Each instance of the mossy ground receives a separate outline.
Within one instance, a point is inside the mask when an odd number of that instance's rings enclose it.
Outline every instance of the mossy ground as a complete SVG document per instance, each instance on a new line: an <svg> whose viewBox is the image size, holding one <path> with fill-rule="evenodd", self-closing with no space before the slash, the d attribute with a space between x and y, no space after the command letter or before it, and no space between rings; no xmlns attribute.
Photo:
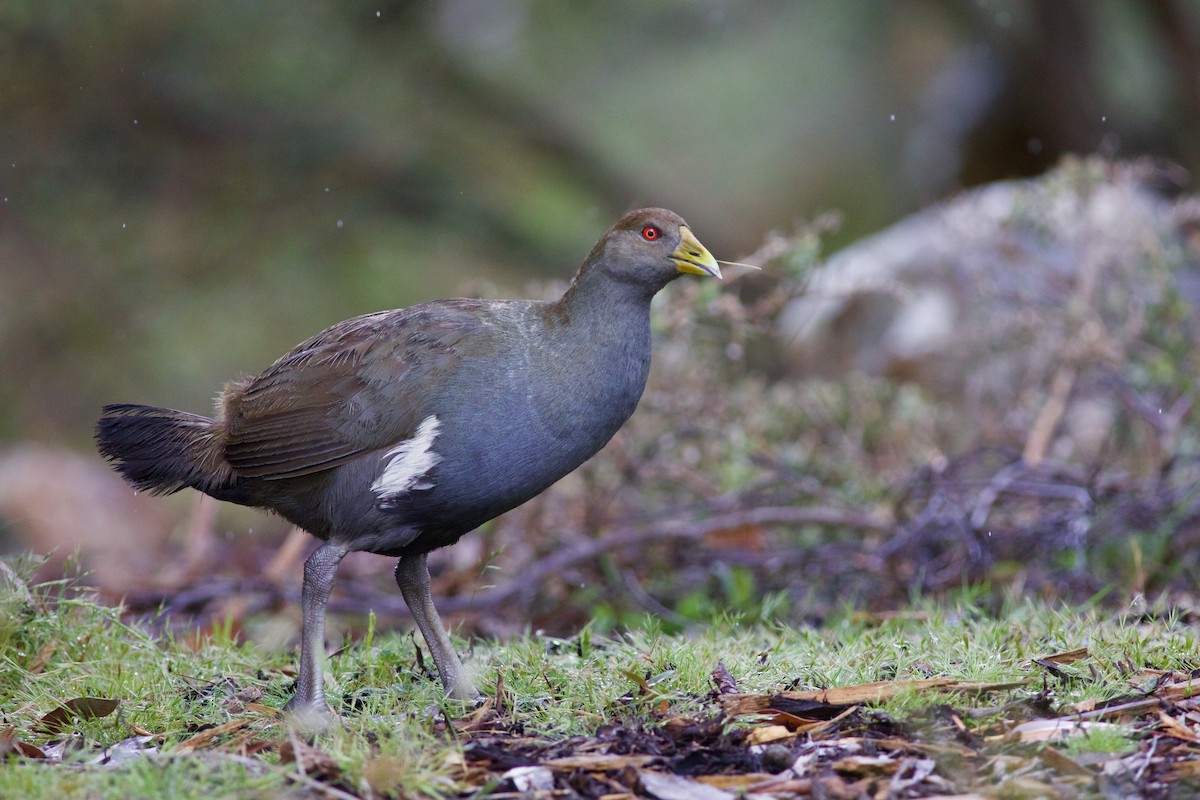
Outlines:
<svg viewBox="0 0 1200 800"><path fill-rule="evenodd" d="M860 710L860 734L884 723L916 742L933 739L947 712L963 724L957 738L975 748L978 763L1013 752L1018 740L1001 735L1032 716L1059 716L1137 694L1152 669L1179 675L1200 669L1198 630L1176 613L1118 617L1103 611L1010 600L991 613L974 604L971 594L883 619L848 613L817 629L726 618L670 634L648 619L642 628L602 637L587 629L567 640L529 633L504 641L458 642L491 704L485 725L478 711L446 704L407 633L375 631L334 651L329 660L329 695L341 721L312 738L277 714L292 688L293 652L264 650L218 631L198 640L158 631L166 628L122 620L121 611L55 584L30 587L11 569L0 586L0 703L10 738L52 754L45 760L11 751L0 773L0 798L353 796L372 797L476 796L506 788L500 773L483 776L472 760L472 743L505 741L514 753L565 742L586 743L600 732L623 728L643 732L689 720L717 720L728 747L755 754L746 733L767 724L761 717L722 718L712 673L722 663L744 694L938 678L984 683L1028 681L1020 687L978 695L904 690L886 703ZM1096 751L1118 756L1139 750L1153 735L1153 716L1133 715L1124 726L1104 726L1068 740L1061 752L1085 765ZM78 714L56 730L44 716L75 697L120 700L116 713L88 719ZM1036 660L1082 647L1088 653L1069 664L1038 664ZM941 775L975 792L988 781L973 767L970 777ZM997 791L1007 779L993 775ZM798 749L804 736L787 740Z"/></svg>

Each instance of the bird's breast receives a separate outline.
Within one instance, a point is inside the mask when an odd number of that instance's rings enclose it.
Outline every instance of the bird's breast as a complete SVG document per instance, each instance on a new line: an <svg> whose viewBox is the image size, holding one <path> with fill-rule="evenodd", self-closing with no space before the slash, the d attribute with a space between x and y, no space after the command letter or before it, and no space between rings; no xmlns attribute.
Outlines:
<svg viewBox="0 0 1200 800"><path fill-rule="evenodd" d="M649 365L648 349L643 355L624 348L605 350L593 348L583 355L565 349L557 353L534 350L518 351L461 374L472 374L471 382L454 382L444 387L438 404L426 414L414 433L382 452L371 487L380 508L394 510L451 528L472 527L532 498L598 452L633 413L644 387Z"/></svg>

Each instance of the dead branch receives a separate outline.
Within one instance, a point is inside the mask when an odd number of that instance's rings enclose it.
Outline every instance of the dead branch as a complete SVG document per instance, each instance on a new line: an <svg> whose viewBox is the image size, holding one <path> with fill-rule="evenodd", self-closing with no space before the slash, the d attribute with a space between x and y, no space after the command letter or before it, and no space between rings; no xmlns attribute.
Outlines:
<svg viewBox="0 0 1200 800"><path fill-rule="evenodd" d="M603 554L639 547L670 540L700 540L719 531L745 526L780 525L817 525L852 528L877 532L889 531L893 526L890 522L870 515L824 507L763 507L718 514L701 521L670 520L618 530L604 537L584 541L556 551L519 570L515 579L475 595L439 600L439 605L449 613L479 609L510 602L519 596L536 591L549 579L580 563L592 560Z"/></svg>

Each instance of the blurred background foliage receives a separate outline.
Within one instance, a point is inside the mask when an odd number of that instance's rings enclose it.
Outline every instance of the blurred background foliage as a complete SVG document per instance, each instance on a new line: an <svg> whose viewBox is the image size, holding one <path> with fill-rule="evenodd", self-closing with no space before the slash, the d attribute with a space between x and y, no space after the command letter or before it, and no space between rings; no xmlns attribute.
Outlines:
<svg viewBox="0 0 1200 800"><path fill-rule="evenodd" d="M729 268L726 282L679 281L657 300L655 369L637 415L600 456L535 500L435 555L435 589L443 612L474 630L503 635L529 624L559 632L636 625L645 615L677 628L719 617L816 619L845 608L894 608L912 597L980 586L1078 601L1195 591L1200 567L1200 430L1196 309L1200 304L1200 205L1191 176L1200 170L1200 0L1042 0L556 3L548 0L219 4L138 0L67 4L10 0L0 11L0 549L57 552L50 575L75 547L92 580L136 614L160 608L235 624L261 639L295 604L307 536L288 538L284 522L183 494L167 500L134 496L91 450L90 429L103 402L142 402L203 412L225 379L258 372L294 343L348 316L454 294L553 296L608 225L628 207L659 204L681 212L717 257L764 261L760 274ZM399 619L406 611L380 558L347 558L332 609Z"/></svg>
<svg viewBox="0 0 1200 800"><path fill-rule="evenodd" d="M36 439L84 448L99 404L138 400L200 411L223 380L262 368L292 343L346 316L455 293L519 294L528 278L567 278L603 229L627 207L652 203L677 209L720 257L755 250L768 232L837 208L845 222L826 244L845 244L963 186L1042 171L1067 152L1157 155L1194 172L1200 168L1200 4L1192 0L1034 0L755 2L704 0L579 4L546 0L225 4L139 0L68 3L9 0L0 11L0 443Z"/></svg>

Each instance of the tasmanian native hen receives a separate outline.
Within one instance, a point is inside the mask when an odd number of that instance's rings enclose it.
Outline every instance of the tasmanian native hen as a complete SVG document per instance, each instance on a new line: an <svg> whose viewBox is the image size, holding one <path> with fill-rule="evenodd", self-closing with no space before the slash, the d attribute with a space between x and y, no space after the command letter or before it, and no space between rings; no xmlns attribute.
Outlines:
<svg viewBox="0 0 1200 800"><path fill-rule="evenodd" d="M327 715L323 687L324 614L338 564L349 551L366 551L399 558L395 579L427 643L448 695L463 699L477 697L432 603L426 556L496 516L532 498L597 453L633 413L646 383L651 358L650 307L652 296L683 273L721 278L719 265L676 213L651 207L626 214L594 246L563 296L555 301L448 299L347 319L295 347L257 377L231 382L220 395L214 418L144 405L106 405L95 430L100 452L135 488L165 494L189 487L225 501L272 510L323 541L304 564L303 621L299 676L290 709Z"/></svg>

